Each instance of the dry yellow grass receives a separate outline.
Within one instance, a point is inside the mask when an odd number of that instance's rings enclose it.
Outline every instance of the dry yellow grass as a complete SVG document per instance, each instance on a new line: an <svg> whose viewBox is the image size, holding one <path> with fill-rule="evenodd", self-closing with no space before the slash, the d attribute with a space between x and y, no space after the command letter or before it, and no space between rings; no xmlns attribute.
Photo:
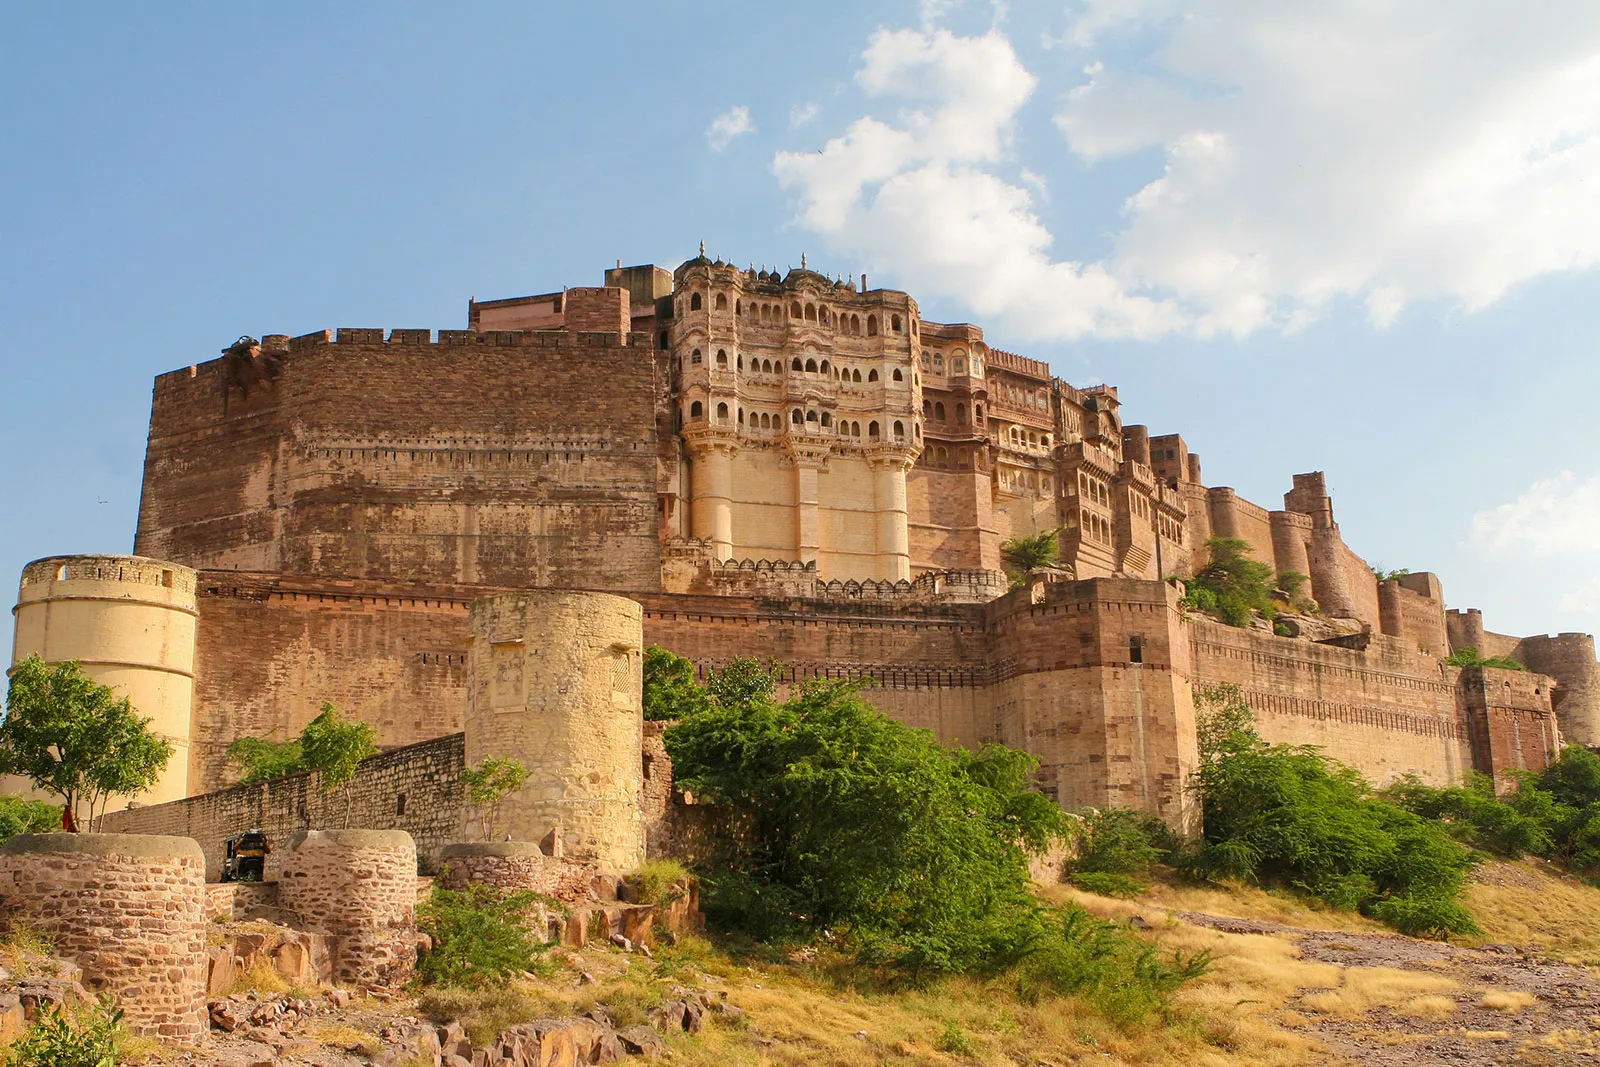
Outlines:
<svg viewBox="0 0 1600 1067"><path fill-rule="evenodd" d="M1384 931L1388 928L1355 912L1334 910L1318 906L1315 900L1287 892L1266 890L1254 885L1238 884L1192 884L1177 880L1157 881L1139 901L1169 909L1267 921L1308 929L1344 931Z"/></svg>
<svg viewBox="0 0 1600 1067"><path fill-rule="evenodd" d="M1600 966L1600 890L1567 875L1554 866L1540 860L1528 859L1523 861L1486 863L1466 890L1465 901L1483 929L1482 941L1534 946L1554 958L1581 965Z"/></svg>
<svg viewBox="0 0 1600 1067"><path fill-rule="evenodd" d="M1492 1010L1510 1014L1538 1003L1538 997L1525 991L1491 990L1484 993L1479 1002L1480 1006Z"/></svg>
<svg viewBox="0 0 1600 1067"><path fill-rule="evenodd" d="M1310 994L1301 999L1305 1009L1316 1013L1354 1019L1377 1008L1399 1008L1422 997L1452 992L1459 990L1459 983L1441 976L1385 967L1352 967L1344 969L1341 983L1326 992Z"/></svg>
<svg viewBox="0 0 1600 1067"><path fill-rule="evenodd" d="M1433 1020L1441 1019L1455 1012L1457 1008L1457 1002L1449 997L1434 995L1417 997L1398 1006L1399 1013L1412 1017Z"/></svg>
<svg viewBox="0 0 1600 1067"><path fill-rule="evenodd" d="M370 1058L378 1055L384 1050L381 1041L372 1033L348 1025L338 1024L318 1027L310 1033L310 1037L320 1044L352 1052L358 1052Z"/></svg>

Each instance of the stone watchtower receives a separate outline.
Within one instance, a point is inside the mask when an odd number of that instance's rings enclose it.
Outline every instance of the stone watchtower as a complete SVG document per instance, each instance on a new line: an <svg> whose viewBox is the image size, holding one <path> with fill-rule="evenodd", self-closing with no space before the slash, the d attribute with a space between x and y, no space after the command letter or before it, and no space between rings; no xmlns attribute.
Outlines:
<svg viewBox="0 0 1600 1067"><path fill-rule="evenodd" d="M613 870L631 870L646 858L641 804L642 688L642 608L637 602L609 594L531 590L476 600L472 606L467 710L464 724L466 761L470 766L487 757L515 757L532 772L527 787L507 800L500 813L514 840L537 841L554 832L562 855Z"/></svg>
<svg viewBox="0 0 1600 1067"><path fill-rule="evenodd" d="M128 698L137 713L152 720L151 730L174 745L174 753L153 789L136 798L146 804L185 798L187 791L197 614L195 570L177 564L140 556L81 555L44 558L24 567L15 614L14 664L36 653L51 664L77 659L88 677Z"/></svg>

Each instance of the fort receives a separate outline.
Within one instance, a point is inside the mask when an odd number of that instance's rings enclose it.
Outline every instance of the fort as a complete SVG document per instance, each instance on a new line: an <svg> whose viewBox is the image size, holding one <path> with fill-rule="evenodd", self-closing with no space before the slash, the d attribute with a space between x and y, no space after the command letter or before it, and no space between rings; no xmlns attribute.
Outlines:
<svg viewBox="0 0 1600 1067"><path fill-rule="evenodd" d="M460 836L454 771L485 754L518 754L537 774L512 820L522 841L557 833L567 854L623 870L651 850L667 785L658 735L641 731L637 698L643 646L657 643L709 670L736 656L776 657L788 678L858 678L883 712L964 746L1001 741L1037 756L1040 786L1065 807L1131 803L1183 825L1193 818L1183 785L1196 760L1195 689L1224 681L1241 687L1268 740L1316 744L1381 783L1408 772L1436 782L1545 766L1564 741L1600 745L1600 673L1590 635L1511 637L1487 630L1478 611L1446 611L1440 580L1425 572L1382 581L1343 540L1322 473L1295 474L1278 509L1207 483L1184 437L1127 423L1115 387L1073 388L1040 362L988 346L980 327L924 321L912 296L800 270L742 269L701 254L671 271L651 265L606 270L602 286L467 304L467 329L351 329L265 337L156 378L134 554L48 558L22 572L13 658L80 659L91 676L125 690L178 752L158 786L103 828L195 837L211 855L223 831L259 823L280 838L315 821L316 792L295 779L236 788L224 751L239 736L292 737L326 700L375 726L383 750L361 772L351 825L411 832L424 867ZM1235 628L1183 609L1178 579L1194 575L1213 536L1240 537L1274 571L1306 574L1316 610L1285 613L1277 627ZM1003 542L1057 529L1061 563L1011 582L1002 571ZM1467 646L1521 660L1529 671L1445 665L1446 656Z"/></svg>

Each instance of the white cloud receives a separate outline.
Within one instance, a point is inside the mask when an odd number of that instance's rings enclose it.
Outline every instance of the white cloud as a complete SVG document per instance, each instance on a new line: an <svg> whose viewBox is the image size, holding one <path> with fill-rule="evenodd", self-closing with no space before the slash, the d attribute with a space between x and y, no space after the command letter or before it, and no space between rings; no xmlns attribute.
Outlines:
<svg viewBox="0 0 1600 1067"><path fill-rule="evenodd" d="M737 137L754 132L756 128L746 106L738 105L715 117L705 131L707 143L713 152L722 152Z"/></svg>
<svg viewBox="0 0 1600 1067"><path fill-rule="evenodd" d="M875 106L814 154L779 152L773 170L798 201L797 220L856 257L895 271L908 287L954 296L1025 337L1203 335L1305 327L1337 300L1354 300L1377 327L1388 326L1417 300L1442 298L1473 311L1538 275L1600 264L1600 3L1564 0L1533 6L1474 0L1378 4L1363 0L1268 5L1250 0L1084 0L1051 55L1061 87L1048 95L1069 148L1087 162L1144 151L1160 154L1161 173L1129 190L1106 258L1085 264L1060 255L1036 210L1041 160L1015 158L1013 129L1040 84L999 30L964 37L936 27L875 33L862 56L855 82ZM1072 202L1058 174L1057 198Z"/></svg>
<svg viewBox="0 0 1600 1067"><path fill-rule="evenodd" d="M791 130L807 125L815 119L819 113L820 107L816 101L810 101L803 104L794 105L791 109L789 117L789 126Z"/></svg>
<svg viewBox="0 0 1600 1067"><path fill-rule="evenodd" d="M1192 11L1172 2L1114 3L1092 0L1072 32L1073 40L1101 45L1119 32L1161 30L1156 48L1111 60L1068 95L1056 118L1072 149L1089 160L1155 147L1166 155L1165 173L1130 197L1110 270L1129 287L1174 293L1201 312L1198 329L1239 332L1314 317L1335 297L1355 297L1381 327L1418 299L1438 296L1477 310L1531 277L1600 263L1600 5L1584 0L1525 6L1478 0L1398 4L1335 0L1312 6L1229 0Z"/></svg>
<svg viewBox="0 0 1600 1067"><path fill-rule="evenodd" d="M1534 483L1516 499L1473 516L1469 544L1490 557L1523 554L1534 556L1592 555L1600 551L1600 474L1583 480L1567 469ZM1592 592L1600 592L1600 581L1590 583Z"/></svg>
<svg viewBox="0 0 1600 1067"><path fill-rule="evenodd" d="M856 81L870 97L894 96L910 102L888 122L865 115L815 153L778 152L773 167L782 185L798 194L800 223L827 236L839 249L888 265L914 289L959 295L978 312L1005 320L1025 336L1103 334L1147 337L1175 327L1177 308L1128 293L1100 266L1054 261L1049 254L1051 235L1035 215L1028 189L995 176L988 168L1008 158L1015 117L1037 84L1000 32L962 37L945 30L878 31L867 46Z"/></svg>

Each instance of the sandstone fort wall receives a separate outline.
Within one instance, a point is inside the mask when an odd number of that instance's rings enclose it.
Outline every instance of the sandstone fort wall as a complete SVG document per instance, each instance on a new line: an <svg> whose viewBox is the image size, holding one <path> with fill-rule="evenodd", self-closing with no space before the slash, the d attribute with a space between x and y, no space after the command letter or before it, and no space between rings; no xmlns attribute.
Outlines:
<svg viewBox="0 0 1600 1067"><path fill-rule="evenodd" d="M441 331L438 343L423 331L343 330L286 341L278 378L245 389L231 384L227 358L161 376L156 380L137 539L138 551L200 567L329 576L522 586L565 585L648 590L658 585L654 360L646 338L622 334Z"/></svg>

